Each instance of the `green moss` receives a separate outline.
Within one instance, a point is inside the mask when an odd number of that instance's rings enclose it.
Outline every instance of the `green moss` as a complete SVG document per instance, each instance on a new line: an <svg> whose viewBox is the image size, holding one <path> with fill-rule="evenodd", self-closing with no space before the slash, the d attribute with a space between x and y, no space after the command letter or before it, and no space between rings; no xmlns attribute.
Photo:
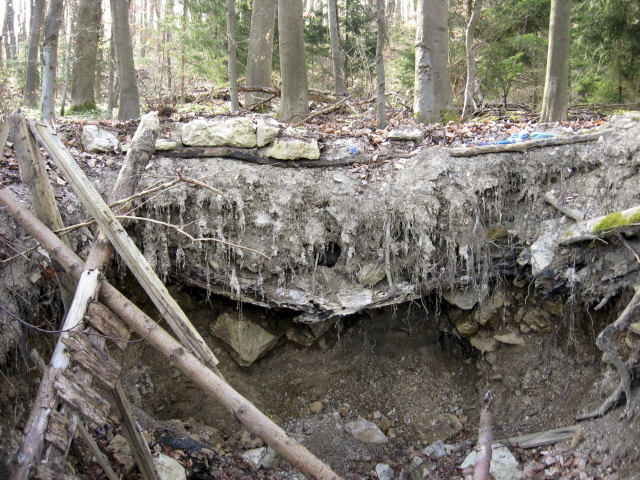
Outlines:
<svg viewBox="0 0 640 480"><path fill-rule="evenodd" d="M449 109L444 109L440 111L441 122L444 126L445 125L451 121L452 121L457 124L460 123L460 118L455 110Z"/></svg>
<svg viewBox="0 0 640 480"><path fill-rule="evenodd" d="M627 226L636 223L640 223L640 212L635 213L630 217L626 217L622 212L616 212L608 215L604 218L594 227L593 232L599 234L604 233L612 230L616 228Z"/></svg>
<svg viewBox="0 0 640 480"><path fill-rule="evenodd" d="M76 106L72 106L66 111L70 114L78 113L83 112L90 112L94 111L98 108L97 107L95 102L88 102L84 104Z"/></svg>

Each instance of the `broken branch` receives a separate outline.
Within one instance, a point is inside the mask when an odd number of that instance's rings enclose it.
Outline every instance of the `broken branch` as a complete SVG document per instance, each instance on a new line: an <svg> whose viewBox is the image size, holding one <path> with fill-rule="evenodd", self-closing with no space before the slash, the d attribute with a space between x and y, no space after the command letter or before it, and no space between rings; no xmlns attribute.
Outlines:
<svg viewBox="0 0 640 480"><path fill-rule="evenodd" d="M492 455L492 407L495 396L494 392L491 390L486 393L483 401L484 405L480 415L479 428L479 434L475 467L473 480L488 480L492 478L490 472L490 466Z"/></svg>

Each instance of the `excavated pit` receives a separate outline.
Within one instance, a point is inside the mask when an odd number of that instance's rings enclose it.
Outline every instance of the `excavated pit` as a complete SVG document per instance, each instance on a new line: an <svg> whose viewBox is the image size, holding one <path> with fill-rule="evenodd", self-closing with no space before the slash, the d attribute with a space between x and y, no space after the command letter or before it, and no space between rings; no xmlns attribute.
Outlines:
<svg viewBox="0 0 640 480"><path fill-rule="evenodd" d="M195 237L222 240L192 242L175 230L156 223L132 222L126 228L220 360L222 373L231 385L339 472L355 464L371 469L380 459L399 458L439 440L451 443L474 442L482 398L489 389L495 390L494 439L573 425L576 413L594 409L617 385L616 373L604 364L594 342L598 333L618 316L640 281L638 228L631 227L601 241L546 246L545 241L574 222L543 200L549 191L562 203L592 218L640 205L640 125L638 113L615 117L607 134L596 142L469 158L452 158L442 149L434 148L372 168L301 169L251 165L228 159L172 159L154 156L143 182L147 186L181 173L221 189L223 196L184 184L140 204L137 214L180 227ZM149 415L143 422L150 429L171 429L219 449L254 446L224 409L203 394L168 361L141 342L121 355L129 399ZM2 458L10 458L27 405L29 386L16 380L25 373L16 357L28 355L28 345L16 344L16 324L5 320L0 343L6 374L1 381L15 383L17 388L2 388L2 426L10 432L1 443ZM637 415L623 427L603 421L584 423L588 436L584 451L614 456L629 479L639 463ZM41 317L32 299L35 284L50 311L50 286L37 278L38 253L34 258L13 263L11 274L3 276L7 309ZM276 340L255 359L246 360L216 328L225 314L268 331ZM347 432L347 424L361 417L374 421L389 440L380 446L363 443ZM121 269L110 275L132 300L159 318L139 287ZM82 165L104 193L110 191L118 165L109 170ZM615 339L623 357L638 349L637 335L626 331ZM92 234L82 230L71 238L77 250L87 249ZM72 193L63 197L70 219L81 210ZM5 237L22 238L8 218Z"/></svg>

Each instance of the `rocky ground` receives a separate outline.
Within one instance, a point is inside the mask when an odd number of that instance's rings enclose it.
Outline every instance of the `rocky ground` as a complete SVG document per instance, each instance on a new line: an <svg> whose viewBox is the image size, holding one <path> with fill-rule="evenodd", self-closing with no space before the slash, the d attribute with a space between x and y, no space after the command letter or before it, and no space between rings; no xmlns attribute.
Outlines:
<svg viewBox="0 0 640 480"><path fill-rule="evenodd" d="M228 382L344 478L463 478L470 473L461 466L475 444L482 398L488 390L495 390L494 438L499 440L576 424L575 414L595 409L619 383L615 371L603 361L593 341L602 328L614 320L629 300L638 277L638 230L621 233L623 240L610 239L561 251L542 275L532 276L530 264L522 256L547 228L560 228L570 220L540 200L541 192L560 187L565 202L594 216L639 204L637 118L632 114L617 119L618 138L595 146L557 148L531 156L530 168L546 168L554 158L559 161L546 172L523 173L526 189L505 169L519 165L491 160L472 169L486 192L477 195L505 208L504 231L482 225L489 246L476 252L495 259L486 287L443 292L438 287L399 305L364 309L319 328L293 322L299 312L273 304L268 309L207 294L174 266L164 270L172 293L221 361L221 370ZM178 460L193 478L302 478L287 465L271 457L260 440L250 436L226 412L141 341L121 355L112 351L124 365L124 384L153 448ZM39 380L38 359L48 360L53 337L20 325L18 319L46 330L55 330L61 314L55 283L48 277L49 260L40 251L26 251L33 245L2 211L4 222L0 230L2 269L0 344L0 456L6 463L14 453ZM495 478L640 478L639 404L637 395L627 408L620 406L600 419L582 422L576 435L557 444L524 450L506 441L506 471ZM428 158L423 150L437 144L460 145L505 137L532 125L488 122L473 126L448 126L425 132L423 144L386 141L384 132L364 132L376 161L331 172L329 180L342 173L359 197L374 199L390 173L414 167L410 154ZM224 314L241 310L243 318L277 333L269 351L256 361L244 358L216 328ZM83 152L79 138L79 126L65 125L68 146L89 174L107 189L121 161L114 154ZM115 423L92 430L118 470L126 474L130 461L119 442L119 426ZM78 221L83 213L64 179L51 164L50 174L67 220ZM444 179L461 174L454 167L432 181L446 186L438 221L460 222L461 238L471 231L445 202L460 184ZM70 467L87 478L104 479L101 469L90 460L81 441L75 442ZM5 149L2 161L3 183L25 198L12 149ZM153 308L121 268L109 274L129 296L155 316ZM615 346L626 357L638 348L638 336L630 330L615 337ZM325 143L335 135L349 135L355 127L323 126ZM81 252L92 236L86 229L72 236L73 246ZM136 125L106 125L126 140ZM498 225L493 207L484 207L489 221ZM354 275L349 266L338 263L335 271ZM170 168L155 158L156 173ZM525 203L510 203L511 194L525 198ZM530 213L528 221L518 227L518 216ZM577 125L549 126L557 132ZM241 183L249 178L241 165ZM511 188L490 190L502 182ZM252 211L247 195L244 213ZM489 178L499 170L506 178ZM162 271L162 255L158 255L158 268Z"/></svg>

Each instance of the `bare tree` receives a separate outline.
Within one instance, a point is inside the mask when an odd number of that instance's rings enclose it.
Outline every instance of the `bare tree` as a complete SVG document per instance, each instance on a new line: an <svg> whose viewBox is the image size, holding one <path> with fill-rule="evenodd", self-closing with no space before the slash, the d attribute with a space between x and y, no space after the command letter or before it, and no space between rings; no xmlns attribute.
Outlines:
<svg viewBox="0 0 640 480"><path fill-rule="evenodd" d="M138 118L140 117L140 101L133 55L132 41L128 17L128 12L129 4L128 0L111 0L111 9L113 20L113 37L118 73L118 77L120 90L119 101L118 119L123 120Z"/></svg>
<svg viewBox="0 0 640 480"><path fill-rule="evenodd" d="M5 15L2 34L6 50L6 56L7 60L15 60L17 56L16 36L15 33L14 21L15 13L13 5L13 0L6 0Z"/></svg>
<svg viewBox="0 0 640 480"><path fill-rule="evenodd" d="M560 121L564 117L568 100L569 62L569 53L572 0L552 0L551 9L548 54L544 94L540 121L546 122Z"/></svg>
<svg viewBox="0 0 640 480"><path fill-rule="evenodd" d="M328 17L332 59L335 88L336 95L346 95L345 69L344 64L344 56L340 39L339 28L339 21L337 0L328 0Z"/></svg>
<svg viewBox="0 0 640 480"><path fill-rule="evenodd" d="M440 121L450 108L452 100L452 93L448 63L448 0L420 0L416 37L416 52L414 110L417 120L426 123Z"/></svg>
<svg viewBox="0 0 640 480"><path fill-rule="evenodd" d="M384 58L383 54L385 42L385 0L377 0L377 28L378 26L377 38L375 63L376 75L376 107L378 128L386 128L385 88L385 77Z"/></svg>
<svg viewBox="0 0 640 480"><path fill-rule="evenodd" d="M278 16L280 40L279 48L280 54L282 86L281 91L281 100L279 116L281 121L288 122L299 120L309 114L307 71L305 60L303 24L303 7L302 0L278 0Z"/></svg>
<svg viewBox="0 0 640 480"><path fill-rule="evenodd" d="M235 23L235 5L234 0L227 0L226 5L227 9L226 14L227 36L228 46L228 75L230 87L230 103L231 111L235 112L239 110L237 74L236 44Z"/></svg>
<svg viewBox="0 0 640 480"><path fill-rule="evenodd" d="M102 12L101 3L94 0L82 0L79 6L77 28L74 48L75 62L73 67L70 110L81 111L95 109L96 105L95 91L96 65L100 34L102 27Z"/></svg>
<svg viewBox="0 0 640 480"><path fill-rule="evenodd" d="M277 0L253 0L248 52L247 65L247 86L267 88L271 86L272 63L275 22L277 7ZM250 106L264 101L268 98L268 94L257 92L246 92L245 97L245 106Z"/></svg>
<svg viewBox="0 0 640 480"><path fill-rule="evenodd" d="M25 80L25 95L24 97L25 105L36 108L39 98L37 94L38 66L38 54L43 23L45 15L45 0L33 0L31 6L30 25L29 42Z"/></svg>
<svg viewBox="0 0 640 480"><path fill-rule="evenodd" d="M53 121L55 118L55 99L59 32L63 17L63 0L50 0L45 23L43 53L44 65L41 102L41 112L42 120L47 121Z"/></svg>
<svg viewBox="0 0 640 480"><path fill-rule="evenodd" d="M464 99L463 114L463 120L468 121L471 115L473 98L476 82L476 69L475 52L473 46L473 38L475 29L479 16L482 4L482 0L467 0L468 24L465 31L467 74Z"/></svg>

